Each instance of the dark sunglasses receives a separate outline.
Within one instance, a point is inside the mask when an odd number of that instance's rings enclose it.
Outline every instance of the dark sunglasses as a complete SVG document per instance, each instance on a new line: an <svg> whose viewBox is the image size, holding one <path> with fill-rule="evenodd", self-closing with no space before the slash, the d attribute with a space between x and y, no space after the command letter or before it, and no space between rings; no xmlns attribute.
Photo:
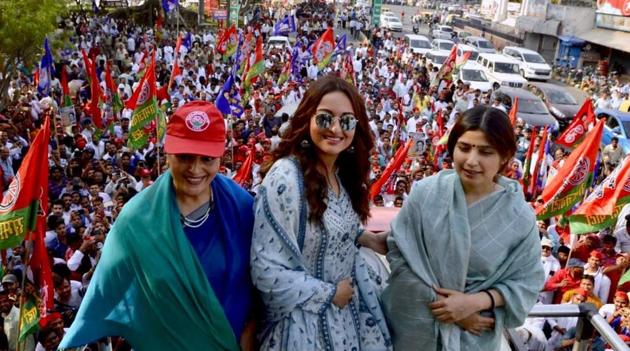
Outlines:
<svg viewBox="0 0 630 351"><path fill-rule="evenodd" d="M327 112L318 112L315 117L315 121L318 128L323 129L328 129L332 128L335 118L339 119L341 129L345 132L351 131L355 129L357 124L357 120L355 116L349 113L344 114L338 117L336 117L331 114Z"/></svg>

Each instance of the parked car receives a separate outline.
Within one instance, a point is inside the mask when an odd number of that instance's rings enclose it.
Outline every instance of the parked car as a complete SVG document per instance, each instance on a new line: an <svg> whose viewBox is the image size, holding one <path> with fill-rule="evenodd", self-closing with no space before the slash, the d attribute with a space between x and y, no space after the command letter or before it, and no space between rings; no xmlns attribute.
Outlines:
<svg viewBox="0 0 630 351"><path fill-rule="evenodd" d="M465 31L458 31L457 34L457 36L460 41L460 42L464 42L466 38L472 36L472 33Z"/></svg>
<svg viewBox="0 0 630 351"><path fill-rule="evenodd" d="M450 54L450 51L440 50L430 50L426 55L427 60L427 64L430 63L435 67L441 68L442 65Z"/></svg>
<svg viewBox="0 0 630 351"><path fill-rule="evenodd" d="M550 65L546 63L545 59L535 51L523 48L507 46L503 50L503 54L511 57L520 62L520 72L522 76L528 79L535 79L546 80L551 79L551 71L552 69Z"/></svg>
<svg viewBox="0 0 630 351"><path fill-rule="evenodd" d="M580 108L580 104L576 100L565 88L557 85L546 83L530 82L527 86L527 90L540 97L547 106L552 115L559 121L561 129L564 129L571 121Z"/></svg>
<svg viewBox="0 0 630 351"><path fill-rule="evenodd" d="M397 17L391 16L382 16L381 19L381 27L384 28L388 29L392 31L402 32L403 28L403 25L401 21Z"/></svg>
<svg viewBox="0 0 630 351"><path fill-rule="evenodd" d="M460 80L471 85L469 86L474 90L478 89L482 92L486 92L492 88L492 83L488 79L485 74L482 66L477 63L473 61L469 61L461 67L458 72L457 77L453 78L456 83Z"/></svg>
<svg viewBox="0 0 630 351"><path fill-rule="evenodd" d="M595 113L597 117L606 117L607 119L602 138L602 144L607 145L611 143L612 137L616 136L619 140L619 144L626 154L630 153L630 113L620 111L613 109L596 109Z"/></svg>
<svg viewBox="0 0 630 351"><path fill-rule="evenodd" d="M443 50L450 51L451 49L455 44L454 42L450 40L440 39L435 39L431 42L431 46L433 50Z"/></svg>
<svg viewBox="0 0 630 351"><path fill-rule="evenodd" d="M437 25L433 30L431 36L432 34L433 39L443 39L450 40L452 37L453 29L451 26L443 25Z"/></svg>
<svg viewBox="0 0 630 351"><path fill-rule="evenodd" d="M508 96L509 103L507 107L508 111L510 109L515 97L519 98L517 117L521 119L531 126L551 126L554 131L559 130L559 123L550 113L545 104L539 97L524 89L504 87L503 86L493 94L500 96L505 101L504 97Z"/></svg>
<svg viewBox="0 0 630 351"><path fill-rule="evenodd" d="M527 82L519 73L519 68L518 61L500 54L496 54L480 53L477 62L484 67L484 71L491 82L496 82L503 86L518 88L524 87Z"/></svg>
<svg viewBox="0 0 630 351"><path fill-rule="evenodd" d="M458 44L457 47L457 62L461 62L463 55L467 52L471 52L471 56L467 59L470 61L477 61L477 60L479 53L474 47L464 44Z"/></svg>
<svg viewBox="0 0 630 351"><path fill-rule="evenodd" d="M497 53L497 51L494 46L491 42L481 37L474 36L470 36L465 39L465 43L471 46L476 48L480 53Z"/></svg>
<svg viewBox="0 0 630 351"><path fill-rule="evenodd" d="M427 37L420 35L407 34L405 37L406 42L414 53L418 53L423 55L423 56L427 54L432 48L431 43Z"/></svg>

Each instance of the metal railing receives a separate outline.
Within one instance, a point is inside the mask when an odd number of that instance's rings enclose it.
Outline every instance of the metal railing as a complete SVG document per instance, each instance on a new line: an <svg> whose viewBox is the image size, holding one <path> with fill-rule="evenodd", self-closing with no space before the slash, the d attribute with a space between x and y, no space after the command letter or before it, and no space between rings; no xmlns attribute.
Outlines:
<svg viewBox="0 0 630 351"><path fill-rule="evenodd" d="M614 350L621 351L625 351L630 349L625 343L606 321L598 312L594 305L589 303L579 304L569 304L535 305L527 317L540 317L544 318L551 317L578 317L578 322L576 328L575 341L572 351L584 351L589 350L596 331ZM506 330L505 335L508 342L513 350L524 351L518 345L522 345L522 342L514 342L521 338L514 330Z"/></svg>

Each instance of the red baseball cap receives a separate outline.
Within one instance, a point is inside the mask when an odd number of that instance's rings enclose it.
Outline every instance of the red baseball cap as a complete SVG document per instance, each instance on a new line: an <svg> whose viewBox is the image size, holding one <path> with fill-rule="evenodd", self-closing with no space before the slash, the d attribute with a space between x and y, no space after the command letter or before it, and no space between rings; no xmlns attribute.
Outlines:
<svg viewBox="0 0 630 351"><path fill-rule="evenodd" d="M218 157L222 156L225 150L225 142L226 136L225 123L221 113L214 105L208 102L200 101L194 101L184 105L177 109L171 117L166 131L165 148L165 152L169 154L192 154L213 157Z"/></svg>

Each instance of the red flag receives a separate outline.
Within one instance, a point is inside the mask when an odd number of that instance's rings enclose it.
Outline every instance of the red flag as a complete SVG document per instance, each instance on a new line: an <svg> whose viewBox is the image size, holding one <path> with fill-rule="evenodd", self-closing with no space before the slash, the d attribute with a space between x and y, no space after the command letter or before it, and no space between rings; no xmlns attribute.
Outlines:
<svg viewBox="0 0 630 351"><path fill-rule="evenodd" d="M86 53L84 49L81 49L81 53L83 58L84 64L84 65L88 79L91 79L92 73L91 75L91 70L92 66L91 61Z"/></svg>
<svg viewBox="0 0 630 351"><path fill-rule="evenodd" d="M432 86L439 87L440 81L444 80L448 82L452 82L453 78L452 73L456 65L457 49L457 45L454 45L451 49L449 55L444 62L440 68L435 78L431 81L430 85Z"/></svg>
<svg viewBox="0 0 630 351"><path fill-rule="evenodd" d="M398 149L396 153L383 172L380 178L375 181L372 185L370 189L370 200L380 193L381 189L385 183L389 180L390 176L400 168L408 154L410 148L413 144L413 140L408 140L406 144Z"/></svg>
<svg viewBox="0 0 630 351"><path fill-rule="evenodd" d="M544 128L543 134L538 150L536 163L534 167L534 171L532 175L530 192L531 196L535 198L537 194L538 189L537 182L538 182L539 170L544 161L545 153L545 148L548 136L548 128Z"/></svg>
<svg viewBox="0 0 630 351"><path fill-rule="evenodd" d="M178 35L174 55L174 60L172 69L168 85L166 90L167 92L171 89L174 78L181 74L181 68L179 67L178 58L181 45L182 41L181 35Z"/></svg>
<svg viewBox="0 0 630 351"><path fill-rule="evenodd" d="M595 114L593 108L592 100L588 97L584 102L580 109L576 114L570 125L565 130L557 139L555 143L568 147L573 147L578 144L587 132L590 125L595 122Z"/></svg>
<svg viewBox="0 0 630 351"><path fill-rule="evenodd" d="M84 51L82 49L82 52L86 66L86 70L89 75L89 79L91 90L91 98L89 102L86 107L86 113L91 116L94 124L97 128L103 128L102 122L101 113L99 106L99 102L102 94L96 69L96 64L94 60L90 61L86 56Z"/></svg>
<svg viewBox="0 0 630 351"><path fill-rule="evenodd" d="M50 120L46 118L42 127L38 132L19 169L9 186L6 194L0 204L0 249L12 248L20 245L27 235L35 231L38 217L43 215L45 220L45 207L47 207L48 197L47 191L48 185L48 143L50 139Z"/></svg>
<svg viewBox="0 0 630 351"><path fill-rule="evenodd" d="M250 179L252 175L252 170L253 162L255 154L255 150L252 148L250 148L248 156L245 160L240 168L237 172L233 179L237 184L242 185Z"/></svg>
<svg viewBox="0 0 630 351"><path fill-rule="evenodd" d="M542 194L544 204L536 209L537 219L542 220L564 213L571 209L577 202L581 200L591 184L602 135L605 120L601 119L597 123L594 129L590 131L584 141L571 153L558 173L544 188Z"/></svg>
<svg viewBox="0 0 630 351"><path fill-rule="evenodd" d="M61 72L61 81L62 93L64 97L70 95L69 90L67 77L66 66L64 65L62 65Z"/></svg>
<svg viewBox="0 0 630 351"><path fill-rule="evenodd" d="M517 114L519 106L519 96L515 97L511 108L508 115L512 126L516 126L517 120L518 119Z"/></svg>
<svg viewBox="0 0 630 351"><path fill-rule="evenodd" d="M530 173L531 163L535 146L535 140L538 133L537 129L534 128L530 136L530 141L528 149L525 157L523 177L522 182L524 193L528 193L527 192L529 188Z"/></svg>

